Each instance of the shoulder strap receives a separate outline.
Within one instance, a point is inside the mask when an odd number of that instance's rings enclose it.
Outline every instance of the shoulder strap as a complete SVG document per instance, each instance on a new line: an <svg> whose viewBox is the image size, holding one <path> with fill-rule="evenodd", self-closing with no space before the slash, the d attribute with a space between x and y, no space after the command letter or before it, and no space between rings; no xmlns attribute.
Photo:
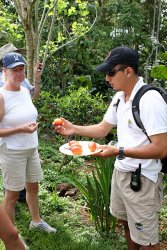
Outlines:
<svg viewBox="0 0 167 250"><path fill-rule="evenodd" d="M144 85L139 89L134 98L132 102L132 113L135 121L138 127L142 129L143 133L147 136L148 139L151 143L151 141L145 129L140 117L140 112L139 105L140 99L143 95L145 93L150 90L155 90L159 92L167 104L167 92L162 88L154 86L150 84L148 85Z"/></svg>
<svg viewBox="0 0 167 250"><path fill-rule="evenodd" d="M117 111L119 103L120 103L120 99L118 98L116 103L112 104L114 105L112 106L116 108L116 112Z"/></svg>

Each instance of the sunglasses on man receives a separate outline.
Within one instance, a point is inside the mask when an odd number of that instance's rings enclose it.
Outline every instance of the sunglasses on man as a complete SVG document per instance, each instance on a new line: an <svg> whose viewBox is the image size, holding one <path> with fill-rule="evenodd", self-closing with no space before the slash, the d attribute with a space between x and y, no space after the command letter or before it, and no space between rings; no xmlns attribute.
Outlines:
<svg viewBox="0 0 167 250"><path fill-rule="evenodd" d="M107 71L106 73L107 75L112 77L115 76L116 73L120 71L122 71L129 66L125 65L127 66L123 65L125 66L122 66L116 69L114 69L111 71Z"/></svg>

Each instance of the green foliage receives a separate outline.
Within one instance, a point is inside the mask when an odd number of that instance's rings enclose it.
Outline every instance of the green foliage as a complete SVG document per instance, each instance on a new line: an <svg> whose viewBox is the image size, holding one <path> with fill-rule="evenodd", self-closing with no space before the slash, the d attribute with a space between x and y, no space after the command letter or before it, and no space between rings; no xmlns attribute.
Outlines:
<svg viewBox="0 0 167 250"><path fill-rule="evenodd" d="M88 87L88 89L91 89L92 85L91 78L89 75L84 76L83 75L79 76L74 76L74 81L72 82L67 83L69 84L71 90L73 89L77 89L81 87Z"/></svg>
<svg viewBox="0 0 167 250"><path fill-rule="evenodd" d="M92 96L87 88L82 87L76 90L69 90L69 94L64 96L60 96L59 94L55 95L49 92L42 91L40 100L37 101L36 104L39 114L39 131L43 133L50 133L53 129L52 125L52 121L57 117L63 117L76 124L94 124L100 122L107 108L107 104L103 100L102 95L98 94Z"/></svg>
<svg viewBox="0 0 167 250"><path fill-rule="evenodd" d="M73 184L81 191L87 203L92 219L93 220L97 231L101 234L106 233L106 235L108 235L111 229L111 224L112 222L112 227L113 233L115 229L116 219L112 216L111 216L109 208L110 202L110 196L111 182L112 174L114 166L112 158L104 159L100 158L96 157L98 158L95 158L94 163L95 170L92 170L92 176L86 175L86 184L82 184L80 180L77 179L79 178L71 177L70 179Z"/></svg>
<svg viewBox="0 0 167 250"><path fill-rule="evenodd" d="M151 77L160 79L165 80L167 80L167 65L158 65L160 66L156 66L151 69Z"/></svg>
<svg viewBox="0 0 167 250"><path fill-rule="evenodd" d="M138 50L140 54L141 72L144 75L143 71L146 64L146 61L151 52L153 44L151 35L152 35L154 5L147 1L142 2L138 1L109 0L105 1L97 1L98 14L98 18L96 23L92 30L84 36L67 46L58 51L47 63L44 73L43 80L44 84L43 88L47 89L48 87L54 91L54 87L59 87L60 91L67 92L71 85L69 84L78 84L76 77L91 76L92 87L91 89L92 93L103 93L108 98L112 93L111 89L106 85L103 74L98 74L93 70L98 64L102 63L104 59L107 55L111 48L120 45L130 46ZM69 23L70 27L76 27L76 31L83 31L81 26L85 27L90 26L91 21L95 15L95 11L93 8L89 8L89 14L83 22L80 14L87 10L86 5L84 5L85 1L76 1L72 3L71 1L60 1L62 8L60 6L60 15L64 16L65 22ZM163 2L164 9L162 13L159 42L163 48L166 43L166 28L165 9L166 3ZM149 68L151 68L154 63L154 52L150 59ZM54 41L51 47L51 52L57 45ZM73 15L68 16L68 11L72 9ZM81 9L80 4L84 4ZM80 21L76 20L77 16ZM147 78L151 78L150 74Z"/></svg>
<svg viewBox="0 0 167 250"><path fill-rule="evenodd" d="M20 24L17 20L17 15L8 7L10 6L4 6L1 1L0 4L0 46L2 46L6 43L12 42L13 43L19 47L19 45L22 46L23 42L22 43L23 37L23 30L20 25Z"/></svg>
<svg viewBox="0 0 167 250"><path fill-rule="evenodd" d="M143 41L148 39L149 33L148 35L148 30L141 29L142 26L145 25L145 14L146 16L145 10L141 4L136 1L128 1L118 0L117 2L113 1L109 1L107 2L107 6L109 7L112 12L113 22L113 28L111 31L110 35L113 39L114 45L126 45L132 47L138 48L138 45L143 43Z"/></svg>
<svg viewBox="0 0 167 250"><path fill-rule="evenodd" d="M103 74L96 74L94 71L95 66L102 62L110 49L119 45L127 45L135 48L141 53L141 68L143 72L146 60L151 53L153 45L152 36L154 4L150 1L136 1L112 0L89 2L82 0L69 1L65 0L58 1L56 21L52 35L52 40L49 44L49 53L54 51L65 42L78 34L82 34L92 23L95 17L95 9L90 5L95 3L98 9L98 18L96 23L92 30L84 36L67 46L60 49L46 62L46 66L43 73L43 90L55 91L55 88L59 87L60 91L66 92L70 86L70 82L78 84L76 77L91 76L92 88L92 93L100 92L106 95L110 90L105 83ZM23 47L24 41L23 32L20 25L20 21L15 14L15 9L11 1L1 1L0 9L1 11L0 24L0 29L1 45L11 41L17 46ZM162 0L162 10L160 23L159 42L158 46L165 47L167 31L166 26L166 9L167 4L166 1ZM53 10L48 17L45 24L44 31L41 38L40 57L43 58L44 53L46 46L47 35L50 28L50 22L53 15ZM39 1L39 17L42 13L45 1ZM150 58L149 67L154 64L154 52ZM48 5L46 11L53 3L53 1L47 1ZM159 1L157 1L157 11L158 9ZM158 24L158 20L155 24L156 28ZM156 13L156 21L158 17ZM110 93L107 97L112 94Z"/></svg>
<svg viewBox="0 0 167 250"><path fill-rule="evenodd" d="M57 5L57 11L55 23L54 28L52 34L52 40L48 49L48 54L49 54L70 41L74 38L83 34L88 30L91 24L91 8L90 11L87 5L87 2L83 0L77 1L58 0ZM40 55L42 58L45 52L45 48L47 37L47 35L50 29L51 19L53 15L53 9L49 14L45 24L43 35L41 38L41 47ZM46 5L47 9L51 8L53 1ZM43 8L43 1L39 1L40 3L41 8L40 12Z"/></svg>
<svg viewBox="0 0 167 250"><path fill-rule="evenodd" d="M86 88L82 88L82 87L77 90L70 90L68 95L60 98L57 102L58 109L61 111L61 115L65 117L71 121L77 124L81 124L84 125L88 124L92 124L100 122L105 112L107 107L104 101L103 100L103 96L99 94L94 95L96 96L91 96L88 89Z"/></svg>
<svg viewBox="0 0 167 250"><path fill-rule="evenodd" d="M154 78L162 80L167 80L167 64L166 66L167 58L167 52L163 53L165 52L161 52L161 50L165 49L160 47L158 51L159 51L158 55L158 59L159 65L153 66L151 70L151 77Z"/></svg>

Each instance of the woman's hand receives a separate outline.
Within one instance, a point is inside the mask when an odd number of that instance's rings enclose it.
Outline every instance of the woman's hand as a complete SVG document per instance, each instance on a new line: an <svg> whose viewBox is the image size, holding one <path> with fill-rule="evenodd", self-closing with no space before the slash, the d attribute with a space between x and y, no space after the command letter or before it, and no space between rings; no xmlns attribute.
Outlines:
<svg viewBox="0 0 167 250"><path fill-rule="evenodd" d="M29 123L19 126L18 129L21 133L30 133L30 134L37 130L38 124L39 123L32 122L34 123Z"/></svg>
<svg viewBox="0 0 167 250"><path fill-rule="evenodd" d="M35 83L39 83L37 84L41 83L41 78L43 66L43 64L39 62L37 62L35 66L34 73Z"/></svg>

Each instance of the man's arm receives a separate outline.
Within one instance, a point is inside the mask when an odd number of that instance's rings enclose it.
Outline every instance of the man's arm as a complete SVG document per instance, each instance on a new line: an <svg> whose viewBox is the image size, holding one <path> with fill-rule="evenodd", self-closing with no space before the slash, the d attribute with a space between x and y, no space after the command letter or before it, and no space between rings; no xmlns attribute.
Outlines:
<svg viewBox="0 0 167 250"><path fill-rule="evenodd" d="M68 121L63 118L61 118L63 121L63 126L58 126L55 128L57 132L63 135L69 135L74 134L82 136L84 136L92 138L99 138L104 137L109 133L112 128L112 125L103 120L98 124L95 125L83 126L72 124L72 123Z"/></svg>
<svg viewBox="0 0 167 250"><path fill-rule="evenodd" d="M147 145L141 146L143 147L125 149L125 156L133 158L146 159L162 159L166 157L167 157L167 133L161 133L163 134L159 134L151 136L150 137L151 141L152 142Z"/></svg>
<svg viewBox="0 0 167 250"><path fill-rule="evenodd" d="M150 137L150 138L152 142L146 145L140 147L134 148L126 148L124 149L124 153L125 157L127 157L139 159L162 159L166 157L167 157L167 133L162 133L164 134L159 134L151 136ZM118 155L119 151L118 147L106 145L102 145L99 147L103 149L104 150L96 155L106 158L110 157L114 157Z"/></svg>

